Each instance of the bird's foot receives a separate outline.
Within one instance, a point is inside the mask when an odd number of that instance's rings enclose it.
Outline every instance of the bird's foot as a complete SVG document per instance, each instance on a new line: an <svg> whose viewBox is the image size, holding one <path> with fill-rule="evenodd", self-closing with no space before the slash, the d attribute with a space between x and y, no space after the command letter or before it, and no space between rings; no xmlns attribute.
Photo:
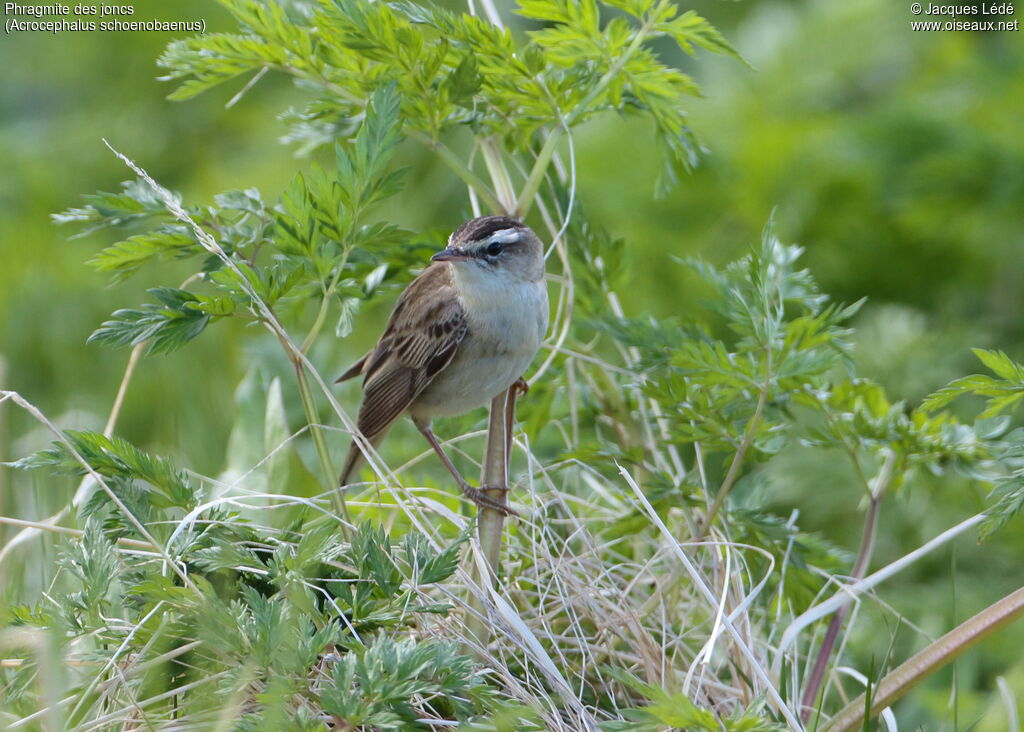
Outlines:
<svg viewBox="0 0 1024 732"><path fill-rule="evenodd" d="M520 515L506 503L498 500L486 494L483 490L501 490L507 493L509 489L495 486L482 486L480 489L470 486L467 482L461 486L464 495L475 503L480 507L490 509L498 512L506 516L511 516L520 517Z"/></svg>
<svg viewBox="0 0 1024 732"><path fill-rule="evenodd" d="M528 393L529 389L529 384L524 378L520 377L512 384L510 388L518 392L518 395L524 395Z"/></svg>

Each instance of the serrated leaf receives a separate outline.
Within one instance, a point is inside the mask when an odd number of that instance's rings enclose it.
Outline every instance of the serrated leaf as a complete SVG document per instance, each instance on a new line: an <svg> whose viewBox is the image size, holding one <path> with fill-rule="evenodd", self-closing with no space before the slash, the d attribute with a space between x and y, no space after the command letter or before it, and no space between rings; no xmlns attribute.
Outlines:
<svg viewBox="0 0 1024 732"><path fill-rule="evenodd" d="M162 258L180 257L205 251L183 227L167 227L147 233L135 235L102 250L86 263L100 272L113 272L115 281L119 281L133 273L148 262Z"/></svg>
<svg viewBox="0 0 1024 732"><path fill-rule="evenodd" d="M145 304L137 309L122 309L114 312L112 318L104 322L88 337L87 342L115 346L132 346L147 342L147 353L166 353L176 350L200 334L214 317L219 317L233 312L233 304L226 298L201 296L187 291L174 288L153 288L148 290L161 304Z"/></svg>
<svg viewBox="0 0 1024 732"><path fill-rule="evenodd" d="M1015 362L1003 352L974 348L973 352L985 365L998 376L1008 381L1024 386L1024 366Z"/></svg>
<svg viewBox="0 0 1024 732"><path fill-rule="evenodd" d="M639 19L644 17L654 5L654 0L601 0L605 4L620 9Z"/></svg>
<svg viewBox="0 0 1024 732"><path fill-rule="evenodd" d="M387 172L386 168L400 139L401 124L399 96L395 84L389 84L378 89L371 98L364 120L350 148L339 143L336 147L336 158L339 184L344 202L352 217L364 208L397 192L401 173L397 171Z"/></svg>
<svg viewBox="0 0 1024 732"><path fill-rule="evenodd" d="M185 473L179 470L167 459L144 452L126 440L115 436L108 437L102 434L90 431L66 431L65 435L75 452L94 470L104 477L144 481L154 487L166 501L165 505L172 505L190 508L197 504L198 494ZM12 463L13 467L24 469L48 468L59 473L81 476L88 472L63 442L57 442L51 447Z"/></svg>
<svg viewBox="0 0 1024 732"><path fill-rule="evenodd" d="M445 84L451 101L462 106L470 106L474 96L480 88L483 80L480 74L473 53L467 53L459 64L449 75Z"/></svg>
<svg viewBox="0 0 1024 732"><path fill-rule="evenodd" d="M695 11L690 10L673 19L658 25L657 29L666 33L688 54L693 55L695 45L717 53L725 53L745 63L747 63L717 29Z"/></svg>

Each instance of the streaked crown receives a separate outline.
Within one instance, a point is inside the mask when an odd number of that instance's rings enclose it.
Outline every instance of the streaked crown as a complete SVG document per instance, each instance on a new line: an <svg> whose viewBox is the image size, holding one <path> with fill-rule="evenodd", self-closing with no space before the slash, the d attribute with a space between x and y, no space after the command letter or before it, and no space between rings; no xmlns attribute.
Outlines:
<svg viewBox="0 0 1024 732"><path fill-rule="evenodd" d="M472 265L487 271L503 270L518 279L535 280L542 278L544 273L544 257L543 244L530 228L516 219L506 216L486 216L470 220L458 227L449 238L447 252L457 253L464 261L464 265Z"/></svg>
<svg viewBox="0 0 1024 732"><path fill-rule="evenodd" d="M501 240L507 243L511 243L522 238L523 233L530 230L524 224L512 218L505 216L486 216L470 220L462 224L453 232L448 241L449 246L467 250L474 249L479 244L488 243L493 240Z"/></svg>

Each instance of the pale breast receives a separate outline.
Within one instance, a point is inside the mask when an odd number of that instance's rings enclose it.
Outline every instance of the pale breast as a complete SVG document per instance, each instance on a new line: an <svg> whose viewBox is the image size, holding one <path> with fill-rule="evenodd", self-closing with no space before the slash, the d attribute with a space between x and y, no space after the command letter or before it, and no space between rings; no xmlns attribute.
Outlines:
<svg viewBox="0 0 1024 732"><path fill-rule="evenodd" d="M416 419L429 419L436 416L457 415L483 405L505 390L526 371L538 350L548 325L548 307L546 285L542 282L520 282L499 292L499 297L474 298L472 290L463 296L468 323L468 332L451 363L442 370L410 406L410 412Z"/></svg>

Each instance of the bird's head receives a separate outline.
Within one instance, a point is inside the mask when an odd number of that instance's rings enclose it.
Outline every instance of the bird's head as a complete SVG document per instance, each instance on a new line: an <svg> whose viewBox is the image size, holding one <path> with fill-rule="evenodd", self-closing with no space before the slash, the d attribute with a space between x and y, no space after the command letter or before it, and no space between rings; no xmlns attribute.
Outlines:
<svg viewBox="0 0 1024 732"><path fill-rule="evenodd" d="M431 260L450 262L458 268L472 268L479 272L529 281L539 281L544 275L544 247L536 234L526 225L512 218L504 216L485 216L468 221L456 229L449 238L447 248L433 256Z"/></svg>

